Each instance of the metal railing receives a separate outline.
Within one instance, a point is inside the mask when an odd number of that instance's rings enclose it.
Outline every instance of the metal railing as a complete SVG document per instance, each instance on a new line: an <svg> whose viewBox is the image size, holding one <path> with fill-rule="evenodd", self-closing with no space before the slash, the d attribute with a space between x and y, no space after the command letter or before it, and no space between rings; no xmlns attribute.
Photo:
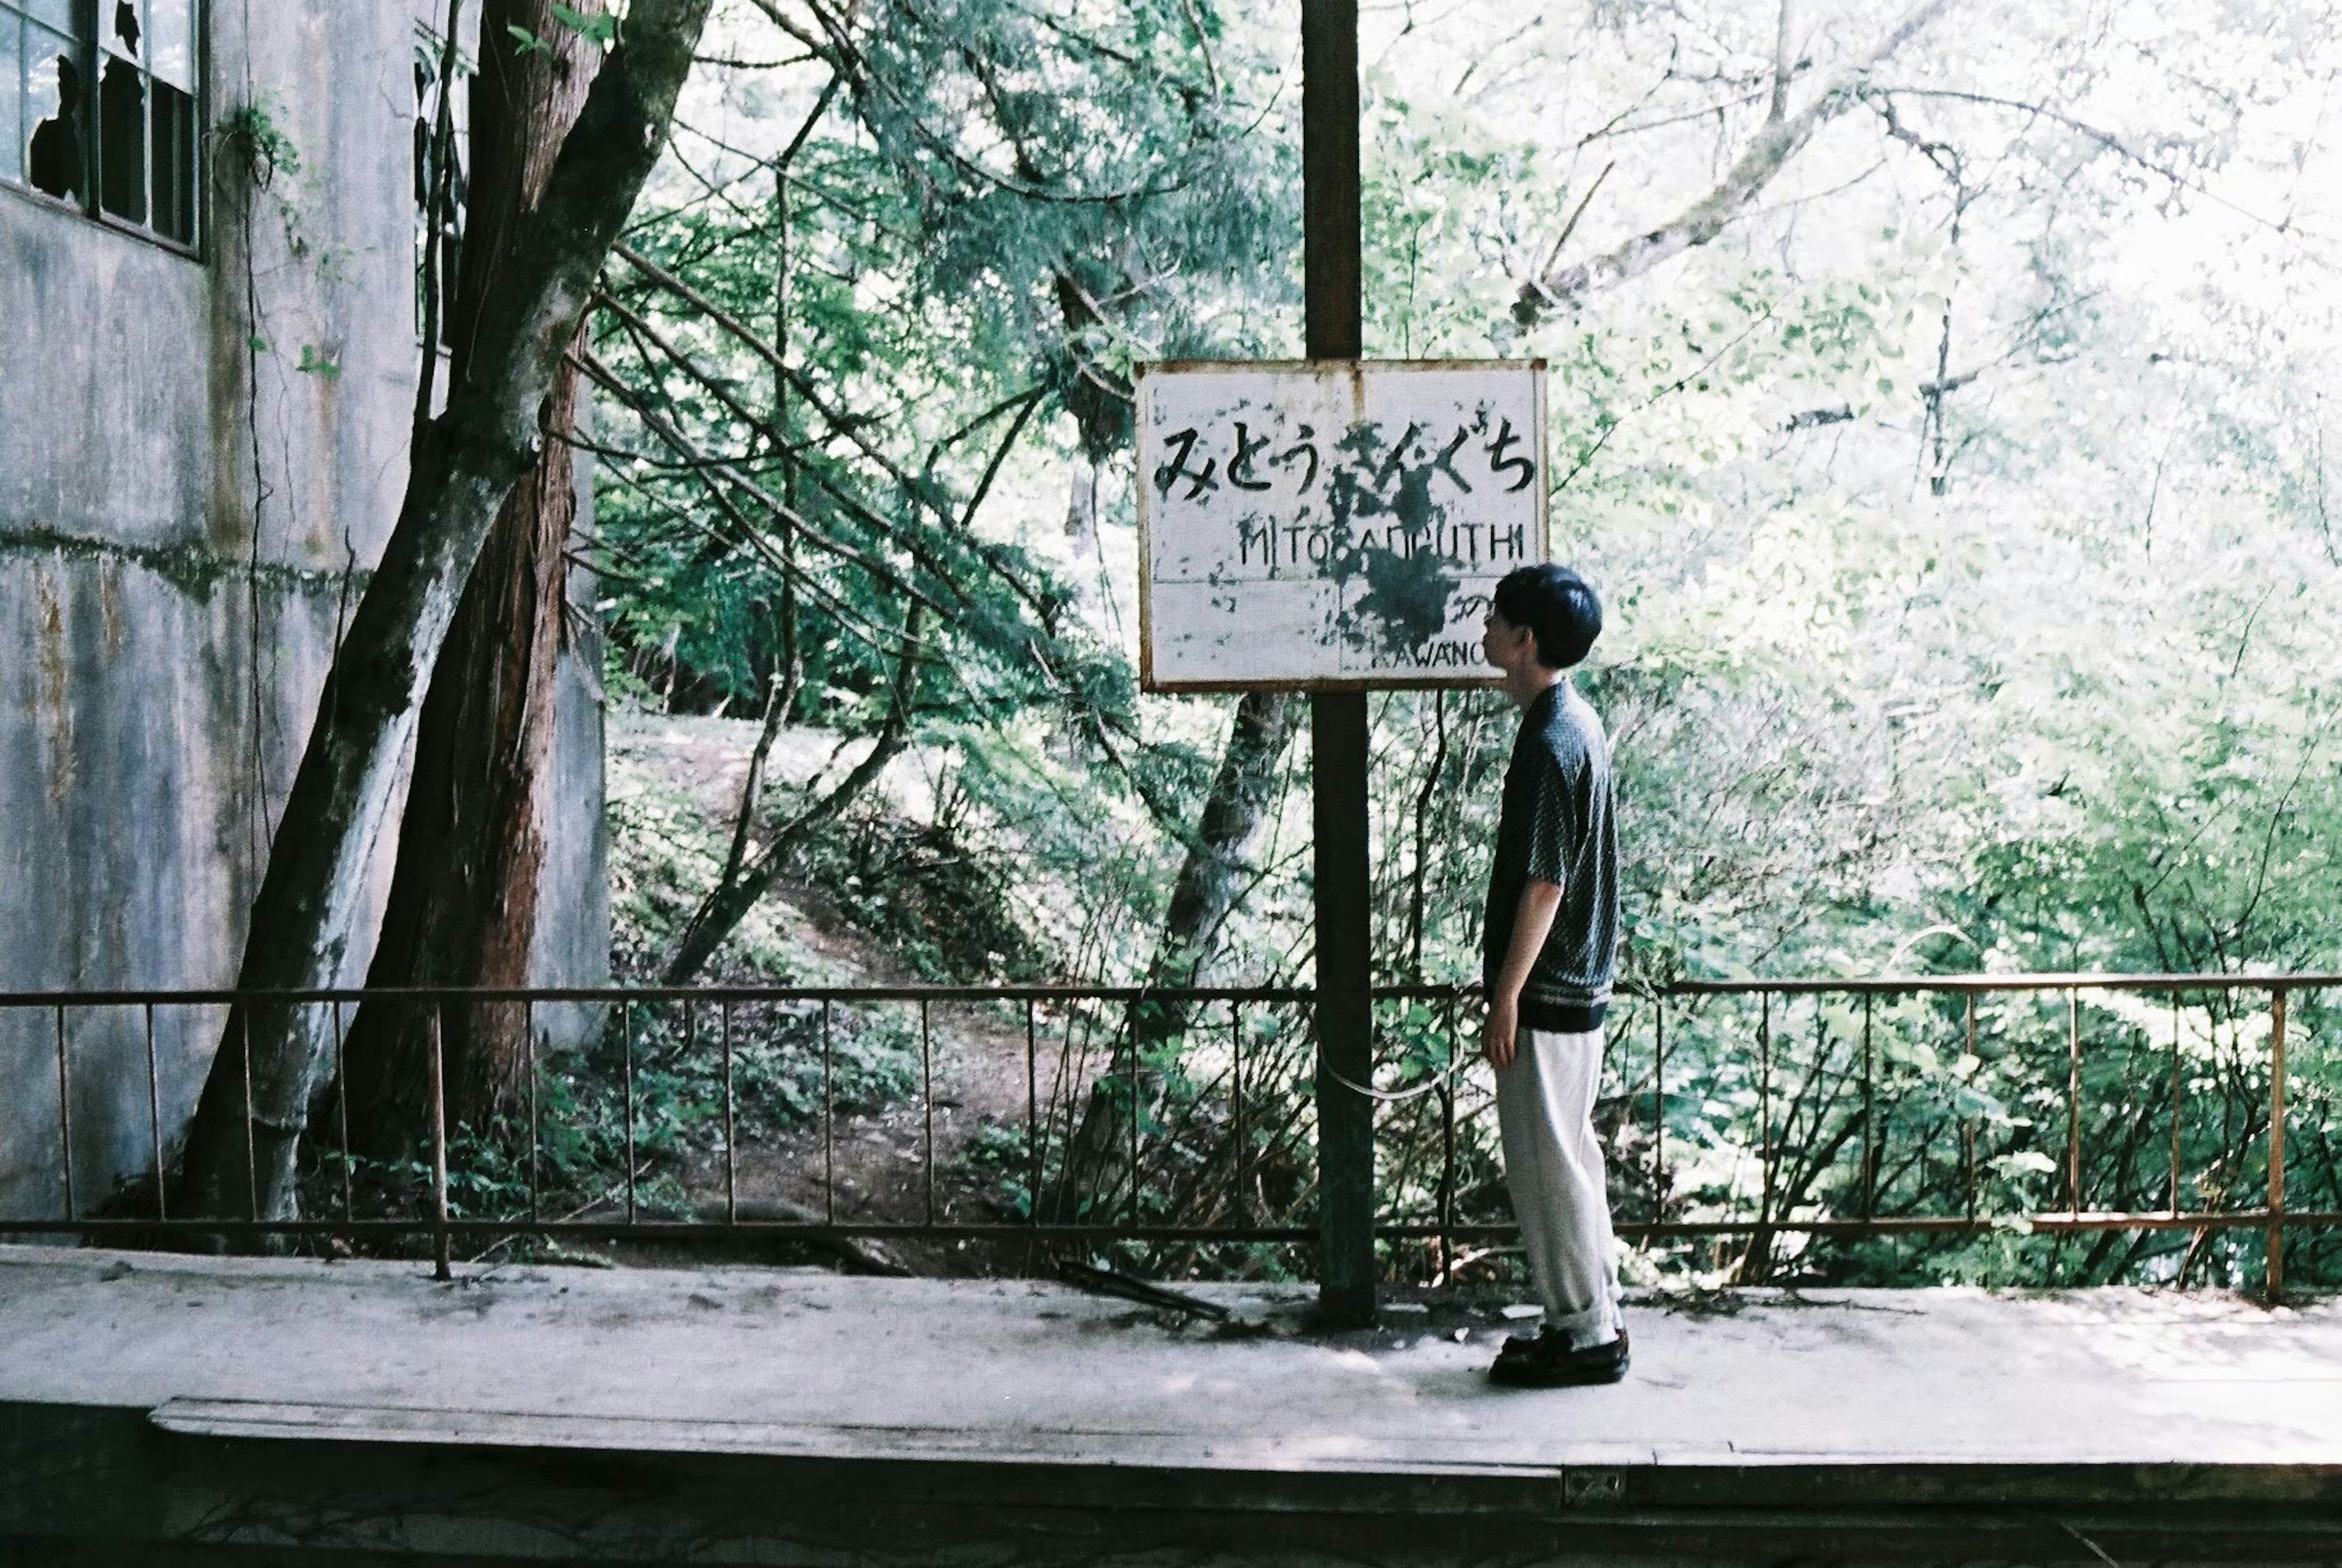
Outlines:
<svg viewBox="0 0 2342 1568"><path fill-rule="evenodd" d="M1316 1243L1312 1111L1319 1090L1377 1099L1376 1239L1450 1276L1476 1244L1506 1241L1487 1074L1472 1069L1476 1001L1456 986L1376 988L1377 1085L1320 1079L1305 988L943 987L620 988L238 994L221 991L0 994L0 1064L10 1059L21 1144L37 1036L55 1065L55 1212L0 1216L0 1232L117 1239L340 1237L385 1244L426 1237L444 1271L456 1245L522 1235L607 1242L741 1238L1146 1244L1158 1249L1306 1248ZM1622 1001L1613 1014L1601 1112L1620 1236L1651 1246L1705 1243L1742 1279L1773 1277L1788 1252L1858 1239L2190 1234L2181 1278L2207 1236L2258 1232L2271 1294L2283 1289L2287 1234L2342 1226L2342 1196L2325 1129L2342 1044L2327 1017L2342 975L2027 974L1681 983ZM239 1007L317 1008L334 1044L325 1080L340 1080L347 1023L362 1005L428 1018L428 1126L412 1160L370 1159L353 1151L345 1104L329 1094L304 1141L304 1217L175 1213L164 1173L191 1094L188 1070ZM449 1127L445 1041L453 1010L518 1009L523 1101L492 1128ZM956 1009L954 1077L981 1036L992 1072L1022 1066L1021 1107L994 1088L993 1116L939 1159L938 1119L958 1110L938 1093L937 1020ZM916 1147L860 1169L896 1183L884 1203L841 1170L840 1134L909 1136ZM796 1200L743 1200L743 1148L754 1148L769 1187L776 1161ZM545 1052L538 1018L556 1007L589 1021L574 1047ZM2171 1021L2167 1045L2148 1041L2142 998L2161 998ZM2316 1058L2306 1107L2287 1054L2307 1039ZM90 1174L144 1169L144 1181L93 1193ZM2149 1191L2140 1149L2155 1139L2168 1154Z"/></svg>

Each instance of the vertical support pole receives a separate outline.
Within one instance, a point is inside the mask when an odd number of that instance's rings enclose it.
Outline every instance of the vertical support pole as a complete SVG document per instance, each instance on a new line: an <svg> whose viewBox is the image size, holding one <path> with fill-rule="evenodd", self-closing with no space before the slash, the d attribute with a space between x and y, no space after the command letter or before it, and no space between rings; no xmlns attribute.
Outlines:
<svg viewBox="0 0 2342 1568"><path fill-rule="evenodd" d="M727 997L718 1003L724 1090L724 1134L725 1138L726 1223L736 1226L738 1221L736 1174L736 1119L731 1000Z"/></svg>
<svg viewBox="0 0 2342 1568"><path fill-rule="evenodd" d="M1130 1188L1126 1213L1126 1223L1134 1230L1141 1223L1140 1194L1141 1084L1139 1055L1138 1002L1134 999L1126 1008L1127 1080L1129 1097L1129 1115L1127 1124Z"/></svg>
<svg viewBox="0 0 2342 1568"><path fill-rule="evenodd" d="M624 1178L626 1223L631 1227L636 1220L636 1148L635 1106L634 1052L632 1033L633 1002L629 999L622 1004L622 1089L624 1106L624 1154L626 1164Z"/></svg>
<svg viewBox="0 0 2342 1568"><path fill-rule="evenodd" d="M1664 1075L1666 1057L1665 1009L1666 993L1656 986L1652 993L1654 1028L1654 1082L1653 1099L1654 1115L1653 1164L1654 1222L1664 1223L1667 1187L1665 1141L1665 1096Z"/></svg>
<svg viewBox="0 0 2342 1568"><path fill-rule="evenodd" d="M1459 1049L1457 1004L1453 994L1445 1001L1445 1034L1447 1049L1439 1091L1442 1122L1442 1146L1439 1195L1439 1267L1436 1279L1441 1285L1451 1282L1454 1262L1457 1160L1455 1082Z"/></svg>
<svg viewBox="0 0 2342 1568"><path fill-rule="evenodd" d="M63 1183L64 1218L69 1222L77 1219L69 1065L65 1006L61 1004L55 1008L55 1041L59 1101L59 1123Z"/></svg>
<svg viewBox="0 0 2342 1568"><path fill-rule="evenodd" d="M1043 1176L1043 1152L1039 1135L1037 1083L1036 999L1028 994L1025 1000L1025 1038L1026 1104L1026 1134L1028 1172L1028 1225L1039 1225Z"/></svg>
<svg viewBox="0 0 2342 1568"><path fill-rule="evenodd" d="M1756 1142L1760 1170L1760 1227L1768 1223L1773 1216L1773 1146L1771 1141L1772 1062L1770 1013L1771 992L1760 993L1758 1120ZM1769 1236L1760 1228L1759 1235L1769 1248Z"/></svg>
<svg viewBox="0 0 2342 1568"><path fill-rule="evenodd" d="M2184 1105L2184 1085L2181 1024L2182 1019L2180 993L2176 988L2170 994L2172 1019L2170 1166L2168 1183L2168 1211L2176 1217L2180 1211L2182 1184L2182 1123Z"/></svg>
<svg viewBox="0 0 2342 1568"><path fill-rule="evenodd" d="M1366 693L1348 691L1312 694L1315 865L1320 1260L1318 1316L1329 1327L1366 1326L1376 1314L1372 1102L1342 1084L1371 1081L1371 878L1367 805L1368 727ZM1306 348L1311 360L1354 360L1362 355L1359 97L1356 0L1302 0L1302 36Z"/></svg>
<svg viewBox="0 0 2342 1568"><path fill-rule="evenodd" d="M2267 1298L2272 1306L2281 1300L2283 1290L2283 1215L2286 1200L2285 1192L2287 990L2282 986L2272 988L2270 1120L2268 1151L2269 1221L2267 1237Z"/></svg>
<svg viewBox="0 0 2342 1568"><path fill-rule="evenodd" d="M1876 1089L1876 1054L1874 1042L1874 1018L1876 994L1866 991L1863 995L1862 1049L1863 1074L1861 1216L1866 1222L1876 1220L1876 1179L1879 1160L1875 1127Z"/></svg>
<svg viewBox="0 0 2342 1568"><path fill-rule="evenodd" d="M1249 1225L1249 1131L1245 1106L1245 1085L1243 1069L1244 1034L1241 1001L1230 999L1231 1108L1234 1140L1234 1213L1238 1228Z"/></svg>
<svg viewBox="0 0 2342 1568"><path fill-rule="evenodd" d="M341 1090L347 1083L345 1055L345 1026L341 1002L337 999L330 1004L335 1054L335 1095L343 1206L345 1222L354 1220L354 1175L348 1122L348 1094ZM150 1053L152 1048L150 1007L149 1011Z"/></svg>
<svg viewBox="0 0 2342 1568"><path fill-rule="evenodd" d="M250 1054L251 1044L249 1003L236 1014L241 1022L241 1042L237 1064L241 1078L245 1154L245 1173L247 1178L246 1197L247 1219L256 1224L261 1218L257 1174L256 1135Z"/></svg>
<svg viewBox="0 0 2342 1568"><path fill-rule="evenodd" d="M1963 1117L1963 1176L1965 1213L1967 1220L1972 1226L1977 1218L1977 1205L1976 1178L1977 1160L1977 1114L1972 1112ZM1972 1088L1982 1065L1977 1052L1977 993L1970 989L1965 995L1965 1053L1971 1064L1967 1071L1967 1082Z"/></svg>
<svg viewBox="0 0 2342 1568"><path fill-rule="evenodd" d="M537 1038L535 1025L534 997L524 1001L525 1056L528 1087L527 1099L529 1131L529 1174L530 1192L528 1215L533 1223L542 1220L540 1098Z"/></svg>
<svg viewBox="0 0 2342 1568"><path fill-rule="evenodd" d="M820 1023L823 1092L823 1154L825 1223L834 1226L836 1223L836 1183L835 1164L835 1120L836 1100L834 1082L833 1017L833 1000L825 996L821 1004Z"/></svg>
<svg viewBox="0 0 2342 1568"><path fill-rule="evenodd" d="M2070 1212L2077 1216L2081 1211L2081 1153L2080 1132L2081 1093L2081 1057L2078 1019L2078 989L2068 987L2069 1109L2067 1170Z"/></svg>
<svg viewBox="0 0 2342 1568"><path fill-rule="evenodd" d="M922 1087L923 1144L923 1183L925 1223L932 1229L937 1222L935 1158L935 1104L930 1002L923 997L919 1003L920 1048Z"/></svg>
<svg viewBox="0 0 2342 1568"><path fill-rule="evenodd" d="M155 1185L156 1217L158 1221L167 1221L167 1175L159 1128L159 1079L155 1032L155 1007L151 1002L143 1006L150 1120L150 1144ZM337 1006L337 1058L338 1062L338 1010ZM345 1174L346 1181L347 1163L345 1158Z"/></svg>
<svg viewBox="0 0 2342 1568"><path fill-rule="evenodd" d="M432 1151L434 1255L434 1279L444 1283L452 1279L449 1221L448 1170L444 1053L444 1002L433 1003L430 1063L430 1126Z"/></svg>

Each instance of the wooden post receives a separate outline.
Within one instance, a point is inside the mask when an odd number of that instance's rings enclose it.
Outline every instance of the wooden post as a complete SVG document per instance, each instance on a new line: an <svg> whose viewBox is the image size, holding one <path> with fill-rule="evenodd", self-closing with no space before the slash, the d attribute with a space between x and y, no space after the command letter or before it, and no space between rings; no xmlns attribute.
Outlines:
<svg viewBox="0 0 2342 1568"><path fill-rule="evenodd" d="M1318 1069L1316 1086L1321 1250L1319 1317L1328 1327L1365 1326L1375 1320L1373 1102L1341 1081L1364 1084L1371 1077L1371 899L1367 801L1368 724L1366 693L1347 690L1312 696ZM1356 0L1303 0L1303 133L1306 354L1312 359L1356 359L1362 353L1359 126Z"/></svg>

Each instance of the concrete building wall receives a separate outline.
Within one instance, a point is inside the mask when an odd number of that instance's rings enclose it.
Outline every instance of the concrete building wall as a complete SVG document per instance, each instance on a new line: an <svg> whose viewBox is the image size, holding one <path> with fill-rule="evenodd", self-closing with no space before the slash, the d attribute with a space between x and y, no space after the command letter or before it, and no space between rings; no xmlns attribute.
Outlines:
<svg viewBox="0 0 2342 1568"><path fill-rule="evenodd" d="M193 258L0 184L0 991L224 986L234 982L251 895L342 624L392 525L403 489L418 366L413 302L412 111L415 25L428 1L278 0L253 7L214 2L209 18L203 255ZM167 1144L185 1125L218 1035L214 1009L161 1008L150 1103L145 1014L135 1008L69 1015L65 1056L72 1105L74 1196L84 1210L151 1168L156 1134ZM547 983L593 983L606 975L607 900L601 886L601 714L586 670L565 669L542 945ZM0 1217L55 1214L65 1201L55 1014L45 1011L0 1013ZM376 854L378 899L395 844ZM361 979L367 953L356 951L345 980Z"/></svg>

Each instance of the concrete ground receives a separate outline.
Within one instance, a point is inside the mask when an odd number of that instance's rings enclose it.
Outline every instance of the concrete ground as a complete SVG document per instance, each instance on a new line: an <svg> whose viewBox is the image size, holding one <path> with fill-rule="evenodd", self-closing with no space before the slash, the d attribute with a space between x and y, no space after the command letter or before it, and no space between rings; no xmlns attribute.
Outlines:
<svg viewBox="0 0 2342 1568"><path fill-rule="evenodd" d="M478 1568L494 1563L759 1563L795 1568L1597 1568L1624 1561L1723 1568L1801 1563L2342 1562L2342 1303L2268 1311L2234 1296L2113 1291L2003 1296L1970 1291L1762 1293L1630 1308L1636 1370L1612 1388L1496 1391L1482 1376L1507 1323L1443 1304L1352 1335L1306 1333L1306 1290L1206 1289L1233 1313L1214 1324L1044 1283L857 1278L806 1270L495 1268L442 1285L408 1263L208 1259L0 1246L0 1566Z"/></svg>
<svg viewBox="0 0 2342 1568"><path fill-rule="evenodd" d="M1541 1392L1492 1390L1481 1374L1506 1327L1395 1314L1379 1332L1319 1338L1299 1333L1306 1292L1204 1287L1236 1314L1217 1327L1046 1283L874 1279L796 1270L616 1271L544 1267L475 1268L450 1285L405 1263L212 1259L0 1246L0 1402L143 1409L165 1430L195 1433L856 1457L986 1459L1216 1469L1553 1473L1563 1467L1949 1463L2342 1467L2342 1303L2267 1310L2237 1296L2130 1292L1996 1294L1968 1290L1748 1294L1726 1311L1633 1310L1634 1373L1614 1387Z"/></svg>

